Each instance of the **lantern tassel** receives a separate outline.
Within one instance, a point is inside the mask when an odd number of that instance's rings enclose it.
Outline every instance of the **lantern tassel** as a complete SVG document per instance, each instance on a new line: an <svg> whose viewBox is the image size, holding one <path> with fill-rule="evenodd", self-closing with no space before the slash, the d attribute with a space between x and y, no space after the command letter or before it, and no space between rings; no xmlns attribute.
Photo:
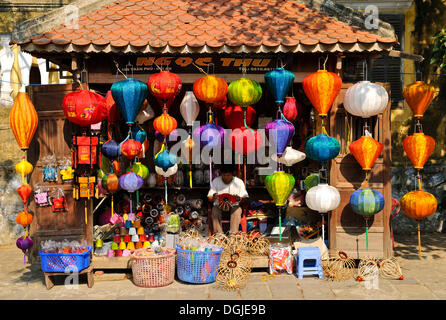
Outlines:
<svg viewBox="0 0 446 320"><path fill-rule="evenodd" d="M136 208L139 208L139 190L136 191L136 196L137 200L135 201L137 201Z"/></svg>
<svg viewBox="0 0 446 320"><path fill-rule="evenodd" d="M85 211L85 223L87 226L87 200L85 200L84 213Z"/></svg>
<svg viewBox="0 0 446 320"><path fill-rule="evenodd" d="M282 230L281 223L282 225L281 216L281 208L279 208L279 241L282 241Z"/></svg>
<svg viewBox="0 0 446 320"><path fill-rule="evenodd" d="M325 243L325 230L324 223L325 225L324 219L324 215L322 212L321 216L322 214L322 235L323 243Z"/></svg>
<svg viewBox="0 0 446 320"><path fill-rule="evenodd" d="M418 221L418 229L417 227L418 235L418 253L419 259L423 259L421 257L421 242L420 227L420 221Z"/></svg>
<svg viewBox="0 0 446 320"><path fill-rule="evenodd" d="M111 200L111 217L113 217L114 213L114 202L113 195L112 193Z"/></svg>
<svg viewBox="0 0 446 320"><path fill-rule="evenodd" d="M132 211L133 204L132 203L132 193L130 193L130 214L134 213Z"/></svg>
<svg viewBox="0 0 446 320"><path fill-rule="evenodd" d="M368 251L368 220L367 218L365 219L366 223L366 251Z"/></svg>
<svg viewBox="0 0 446 320"><path fill-rule="evenodd" d="M165 204L167 205L168 200L167 189L167 179L165 176L164 180L165 188Z"/></svg>
<svg viewBox="0 0 446 320"><path fill-rule="evenodd" d="M244 165L244 178L245 190L246 188L247 182L246 171L246 167L247 167L245 159L243 159Z"/></svg>
<svg viewBox="0 0 446 320"><path fill-rule="evenodd" d="M193 184L192 181L192 164L190 164L189 167L189 177L190 183L190 187L191 189Z"/></svg>

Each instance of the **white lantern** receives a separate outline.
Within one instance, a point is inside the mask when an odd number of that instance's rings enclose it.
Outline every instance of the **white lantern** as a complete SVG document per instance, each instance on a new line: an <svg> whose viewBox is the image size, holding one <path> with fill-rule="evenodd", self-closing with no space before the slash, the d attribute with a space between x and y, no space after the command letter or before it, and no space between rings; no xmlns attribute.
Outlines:
<svg viewBox="0 0 446 320"><path fill-rule="evenodd" d="M167 178L168 177L172 176L172 175L176 174L176 173L178 169L178 165L176 163L175 165L167 169L169 170L165 171L160 167L156 166L155 165L155 170L157 174L161 175Z"/></svg>
<svg viewBox="0 0 446 320"><path fill-rule="evenodd" d="M142 124L147 121L155 117L155 113L151 106L147 103L147 107L138 114L135 120L136 123Z"/></svg>
<svg viewBox="0 0 446 320"><path fill-rule="evenodd" d="M326 213L335 209L339 206L340 202L340 194L338 190L334 187L330 186L325 183L321 183L316 186L309 189L306 194L305 201L308 207L313 210L317 211L322 214L322 231L323 241L325 241L324 234L324 217L323 213Z"/></svg>
<svg viewBox="0 0 446 320"><path fill-rule="evenodd" d="M346 92L343 103L345 110L351 114L359 117L366 118L380 114L385 110L388 104L389 98L387 91L381 85L367 81L360 81L349 88Z"/></svg>
<svg viewBox="0 0 446 320"><path fill-rule="evenodd" d="M199 104L193 92L194 91L187 91L180 105L180 110L181 114L185 121L188 126L192 126L193 123L197 117L199 113Z"/></svg>
<svg viewBox="0 0 446 320"><path fill-rule="evenodd" d="M277 162L279 162L287 166L291 166L299 162L304 160L306 158L306 154L297 150L293 149L292 147L288 146L282 155L282 157L278 158L276 154L272 154L272 159Z"/></svg>

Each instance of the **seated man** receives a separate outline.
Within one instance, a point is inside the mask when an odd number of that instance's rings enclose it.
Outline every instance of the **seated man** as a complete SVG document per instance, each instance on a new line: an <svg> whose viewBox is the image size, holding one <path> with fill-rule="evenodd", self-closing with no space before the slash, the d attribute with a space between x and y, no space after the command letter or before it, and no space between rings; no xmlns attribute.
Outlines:
<svg viewBox="0 0 446 320"><path fill-rule="evenodd" d="M237 233L239 230L239 226L241 219L242 209L240 206L241 202L248 198L248 194L242 180L234 176L234 166L225 164L220 167L221 175L212 181L212 187L208 194L209 201L213 203L212 214L212 225L213 233L223 233L221 219L223 210L219 208L219 195L224 194L234 195L237 201L233 204L230 210L230 234Z"/></svg>

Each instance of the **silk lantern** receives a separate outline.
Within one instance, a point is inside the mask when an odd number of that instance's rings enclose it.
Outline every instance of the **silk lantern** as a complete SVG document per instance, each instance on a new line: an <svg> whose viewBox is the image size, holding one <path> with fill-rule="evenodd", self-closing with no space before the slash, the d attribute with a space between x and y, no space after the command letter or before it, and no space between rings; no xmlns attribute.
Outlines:
<svg viewBox="0 0 446 320"><path fill-rule="evenodd" d="M380 114L385 110L388 104L389 98L387 91L381 85L367 81L360 81L347 89L343 102L345 110L351 114L358 117L367 118Z"/></svg>
<svg viewBox="0 0 446 320"><path fill-rule="evenodd" d="M306 95L321 117L322 116L327 116L328 112L330 109L335 99L339 93L342 86L342 80L337 74L330 72L326 70L319 70L316 72L310 74L304 78L302 85L303 85L303 89Z"/></svg>
<svg viewBox="0 0 446 320"><path fill-rule="evenodd" d="M150 93L163 102L165 111L169 107L166 105L167 101L175 98L177 94L181 91L182 85L181 78L177 74L166 71L161 71L161 72L154 74L150 76L147 83Z"/></svg>
<svg viewBox="0 0 446 320"><path fill-rule="evenodd" d="M271 157L274 161L279 162L287 166L291 166L299 162L303 161L306 157L305 153L302 152L294 149L292 147L288 146L283 153L284 154L280 157L276 157L278 156L274 153Z"/></svg>
<svg viewBox="0 0 446 320"><path fill-rule="evenodd" d="M224 109L224 117L225 123L228 129L233 129L240 128L246 126L250 127L255 120L256 112L254 108L250 106L243 108L239 106L229 106ZM246 123L245 120L245 111L246 113Z"/></svg>
<svg viewBox="0 0 446 320"><path fill-rule="evenodd" d="M31 248L32 248L33 244L33 242L31 238L27 236L23 236L19 238L18 238L16 242L16 246L20 249L21 249L23 253L26 254L26 251ZM24 255L24 264L26 264L26 256Z"/></svg>
<svg viewBox="0 0 446 320"><path fill-rule="evenodd" d="M17 192L22 200L23 204L27 205L26 204L32 192L32 187L29 185L27 184L25 184L21 186L17 189Z"/></svg>
<svg viewBox="0 0 446 320"><path fill-rule="evenodd" d="M199 104L197 99L192 91L186 91L185 95L180 105L180 112L185 121L187 126L192 126L194 121L195 121L199 114Z"/></svg>
<svg viewBox="0 0 446 320"><path fill-rule="evenodd" d="M15 100L12 108L9 115L9 122L11 129L18 144L20 148L24 151L28 149L37 128L38 122L38 118L37 113L28 95L23 92L19 92Z"/></svg>
<svg viewBox="0 0 446 320"><path fill-rule="evenodd" d="M132 169L130 169L138 175L142 177L140 178L146 179L147 175L148 177L149 172L148 168L140 162L136 162L132 165Z"/></svg>
<svg viewBox="0 0 446 320"><path fill-rule="evenodd" d="M136 123L142 124L147 121L155 117L155 113L154 111L147 101L147 99L146 99L143 104L142 110L140 111L135 120Z"/></svg>
<svg viewBox="0 0 446 320"><path fill-rule="evenodd" d="M336 139L325 134L320 134L309 139L306 143L305 148L305 152L308 157L316 161L323 162L328 161L334 158L339 154L340 148L340 144Z"/></svg>
<svg viewBox="0 0 446 320"><path fill-rule="evenodd" d="M272 145L276 147L276 152L280 157L283 153L286 147L290 142L294 135L295 129L293 125L288 121L279 119L281 120L275 120L266 124L265 128L265 132L267 137L270 141Z"/></svg>
<svg viewBox="0 0 446 320"><path fill-rule="evenodd" d="M33 219L33 215L29 214L26 210L21 212L16 216L16 223L23 226L25 228L32 223Z"/></svg>
<svg viewBox="0 0 446 320"><path fill-rule="evenodd" d="M350 151L361 166L363 170L371 170L372 167L376 160L383 150L384 146L379 142L369 136L362 136L361 138L355 141L348 146Z"/></svg>
<svg viewBox="0 0 446 320"><path fill-rule="evenodd" d="M366 224L366 249L368 252L368 220L374 215L383 210L384 206L384 198L382 194L376 190L369 188L366 188L357 190L351 195L350 200L350 205L353 211L354 212L364 217Z"/></svg>
<svg viewBox="0 0 446 320"><path fill-rule="evenodd" d="M283 114L287 120L292 122L293 121L297 118L298 114L298 110L296 100L294 97L286 97L285 99L285 103L283 107Z"/></svg>
<svg viewBox="0 0 446 320"><path fill-rule="evenodd" d="M316 186L309 189L306 194L305 198L305 202L310 209L316 211L320 213L322 217L322 238L325 243L324 213L334 210L339 206L341 198L339 192L336 188L325 183L321 183Z"/></svg>
<svg viewBox="0 0 446 320"><path fill-rule="evenodd" d="M216 147L220 145L223 145L224 141L224 136L225 132L223 128L213 123L208 123L204 125L199 127L194 130L193 135L194 141L199 141L202 148L206 146Z"/></svg>
<svg viewBox="0 0 446 320"><path fill-rule="evenodd" d="M132 193L138 190L143 186L144 182L144 181L140 176L133 172L128 172L130 173L123 174L119 179L119 186L123 189L131 193ZM130 214L132 214L133 205L132 204L132 198L130 195Z"/></svg>
<svg viewBox="0 0 446 320"><path fill-rule="evenodd" d="M23 184L26 184L25 178L25 174L26 175L30 174L33 170L33 165L24 159L23 159L18 163L16 164L15 169L17 173L21 174Z"/></svg>
<svg viewBox="0 0 446 320"><path fill-rule="evenodd" d="M164 136L168 136L171 132L177 128L177 123L176 119L172 117L166 112L163 113L163 114L155 119L153 123L154 128Z"/></svg>
<svg viewBox="0 0 446 320"><path fill-rule="evenodd" d="M128 125L133 125L137 116L140 111L143 104L148 94L148 89L146 84L141 81L131 78L127 78L121 81L116 82L112 85L111 90L112 96L121 113L125 120Z"/></svg>
<svg viewBox="0 0 446 320"><path fill-rule="evenodd" d="M115 173L111 173L103 176L101 180L102 187L106 190L111 194L111 215L113 218L114 212L114 193L116 193L119 189L119 181L118 177Z"/></svg>
<svg viewBox="0 0 446 320"><path fill-rule="evenodd" d="M276 103L284 103L284 99L285 97L292 87L295 76L291 71L286 70L283 68L277 68L273 70L268 72L264 76L266 85L272 94Z"/></svg>
<svg viewBox="0 0 446 320"><path fill-rule="evenodd" d="M422 190L420 189L408 193L403 196L400 201L401 209L405 215L416 220L418 224L418 252L420 260L421 258L421 238L420 221L425 218L432 215L436 212L437 206L437 201L435 197L431 194Z"/></svg>
<svg viewBox="0 0 446 320"><path fill-rule="evenodd" d="M167 178L177 173L178 171L178 164L174 163L176 164L171 167L170 167L166 170L163 169L163 168L156 166L155 167L155 172L159 175L163 176L163 177Z"/></svg>
<svg viewBox="0 0 446 320"><path fill-rule="evenodd" d="M106 109L107 119L110 124L113 124L120 120L121 116L121 113L113 98L111 91L112 90L109 90L106 95L105 100L105 105Z"/></svg>
<svg viewBox="0 0 446 320"><path fill-rule="evenodd" d="M66 95L65 96L62 103L64 113L68 120L83 127L89 127L90 125L98 123L107 118L107 114L105 98L98 94L89 90L78 90L80 91L71 92Z"/></svg>
<svg viewBox="0 0 446 320"><path fill-rule="evenodd" d="M161 168L165 171L169 168L175 165L177 161L177 157L173 154L170 154L168 150L166 149L165 149L161 151L155 156L154 161L155 166L157 166Z"/></svg>
<svg viewBox="0 0 446 320"><path fill-rule="evenodd" d="M241 153L245 155L258 151L256 150L261 147L263 143L262 135L257 131L251 129L243 128L239 128L233 130L230 135L231 145L232 149L237 152Z"/></svg>
<svg viewBox="0 0 446 320"><path fill-rule="evenodd" d="M259 83L250 79L246 78L241 78L241 79L231 82L228 87L228 97L231 102L235 105L239 105L244 108L246 108L251 105L251 106L258 102L261 98L262 94L262 89Z"/></svg>
<svg viewBox="0 0 446 320"><path fill-rule="evenodd" d="M207 75L200 78L195 81L193 87L193 92L197 98L207 103L214 104L218 102L223 100L226 95L228 91L228 86L225 80L221 78L217 77L213 75Z"/></svg>
<svg viewBox="0 0 446 320"><path fill-rule="evenodd" d="M135 126L136 127L132 127L131 132L132 132L132 136L134 139L142 144L146 140L147 136L147 132L144 130Z"/></svg>
<svg viewBox="0 0 446 320"><path fill-rule="evenodd" d="M114 140L109 140L102 145L101 149L102 155L103 155L108 158L108 159L113 160L119 157L120 153L120 147L118 143Z"/></svg>
<svg viewBox="0 0 446 320"><path fill-rule="evenodd" d="M120 153L125 157L129 159L133 159L138 156L142 148L142 144L140 142L133 139L128 139L122 143L120 149Z"/></svg>
<svg viewBox="0 0 446 320"><path fill-rule="evenodd" d="M431 85L427 84L423 81L417 81L413 83L404 87L402 93L404 98L411 109L413 113L415 118L422 118L426 110L433 99L435 94L435 87Z"/></svg>
<svg viewBox="0 0 446 320"><path fill-rule="evenodd" d="M267 190L273 199L277 207L279 207L279 240L282 241L281 218L281 209L285 204L288 197L295 185L295 180L293 176L282 171L275 171L273 175L268 175L265 179L265 183Z"/></svg>
<svg viewBox="0 0 446 320"><path fill-rule="evenodd" d="M408 157L412 163L415 169L419 170L423 168L425 163L432 153L434 149L435 145L435 141L432 137L428 136L423 133L415 133L412 135L406 137L403 141L403 147Z"/></svg>

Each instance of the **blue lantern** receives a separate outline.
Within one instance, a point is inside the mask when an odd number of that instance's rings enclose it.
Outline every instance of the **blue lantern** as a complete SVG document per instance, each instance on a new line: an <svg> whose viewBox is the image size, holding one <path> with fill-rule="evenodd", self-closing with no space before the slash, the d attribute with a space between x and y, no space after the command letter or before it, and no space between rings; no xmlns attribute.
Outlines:
<svg viewBox="0 0 446 320"><path fill-rule="evenodd" d="M147 137L147 132L144 130L140 129L137 127L132 127L132 134L135 140L143 144Z"/></svg>
<svg viewBox="0 0 446 320"><path fill-rule="evenodd" d="M169 153L169 151L165 149L156 155L154 162L155 166L157 166L161 168L165 171L169 168L173 166L174 166L177 161L177 157L174 155Z"/></svg>
<svg viewBox="0 0 446 320"><path fill-rule="evenodd" d="M384 199L383 195L379 192L373 189L369 188L363 188L365 189L360 189L356 191L351 195L350 200L350 205L353 211L358 214L364 217L368 218L383 210L384 206Z"/></svg>
<svg viewBox="0 0 446 320"><path fill-rule="evenodd" d="M309 158L320 162L324 162L330 160L334 158L339 154L340 148L340 144L336 139L325 134L320 134L313 137L308 140L305 146L305 152Z"/></svg>
<svg viewBox="0 0 446 320"><path fill-rule="evenodd" d="M119 145L115 140L111 140L103 144L101 150L103 155L108 158L108 159L113 160L119 157L120 153L120 150Z"/></svg>
<svg viewBox="0 0 446 320"><path fill-rule="evenodd" d="M283 68L277 68L274 70L270 71L265 74L265 81L268 88L271 92L274 98L276 103L284 103L284 99L287 94L292 86L295 77L293 73Z"/></svg>
<svg viewBox="0 0 446 320"><path fill-rule="evenodd" d="M118 82L116 82L112 85L111 90L112 96L121 113L125 119L127 124L132 125L134 124L135 119L139 112L143 103L147 96L148 92L148 88L146 84L138 80L132 78L128 78Z"/></svg>
<svg viewBox="0 0 446 320"><path fill-rule="evenodd" d="M277 155L282 155L286 147L290 142L294 135L295 129L293 125L289 121L285 120L274 120L274 121L267 123L265 127L265 133L268 139L272 142L273 146L275 145L277 149Z"/></svg>

